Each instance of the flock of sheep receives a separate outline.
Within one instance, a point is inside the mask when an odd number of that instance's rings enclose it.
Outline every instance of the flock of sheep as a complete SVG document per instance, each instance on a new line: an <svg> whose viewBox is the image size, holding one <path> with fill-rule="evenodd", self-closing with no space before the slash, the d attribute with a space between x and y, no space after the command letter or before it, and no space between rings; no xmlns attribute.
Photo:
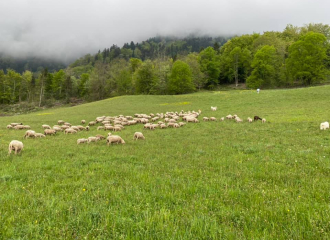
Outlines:
<svg viewBox="0 0 330 240"><path fill-rule="evenodd" d="M6 126L9 129L18 129L16 130L28 129L23 137L24 138L43 138L47 135L54 135L60 132L64 131L65 134L75 134L81 131L89 131L90 128L100 124L97 128L97 130L111 131L116 132L120 131L127 126L138 124L143 124L143 128L153 130L156 128L164 129L165 128L179 128L190 122L195 123L199 122L198 118L201 114L201 110L197 111L198 112L192 111L184 112L183 110L180 112L171 112L152 114L135 114L134 117L121 115L112 117L108 116L97 117L94 121L90 121L87 126L78 125L74 126L67 122L60 120L52 127L46 124L42 125L45 133L37 133L31 129L30 125L24 125L21 123L12 123ZM77 139L77 144L96 142L105 139L108 146L114 143L119 144L125 144L125 141L118 135L113 135L110 131L106 137L99 134L95 136L91 136L87 138L81 138ZM13 150L16 154L22 151L24 144L17 140L12 140L9 145L9 155ZM239 123L244 121L236 115L228 115L219 119L222 121L226 119L231 119ZM254 119L248 117L247 120L250 124L254 121L261 120L263 124L267 120L254 115ZM143 133L139 132L135 132L133 138L134 140L145 139ZM324 130L330 127L328 122L325 122L321 124L320 129ZM203 121L217 121L216 117L203 117ZM211 111L216 111L218 107L211 107ZM81 120L81 124L86 124L86 120Z"/></svg>

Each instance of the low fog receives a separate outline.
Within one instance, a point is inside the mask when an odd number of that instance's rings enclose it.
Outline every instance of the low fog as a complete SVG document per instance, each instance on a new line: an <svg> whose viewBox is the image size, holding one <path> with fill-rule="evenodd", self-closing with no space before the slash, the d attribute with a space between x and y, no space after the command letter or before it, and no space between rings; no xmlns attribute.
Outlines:
<svg viewBox="0 0 330 240"><path fill-rule="evenodd" d="M147 0L47 0L1 0L0 5L0 52L16 57L35 56L60 59L66 62L89 53L94 53L115 44L121 47L126 42L138 42L157 35L173 35L183 37L192 33L201 35L220 36L237 35L254 32L275 31L282 31L289 24L300 26L309 23L330 23L330 17L328 10L330 6L330 1L324 0L207 0L161 0L155 1Z"/></svg>

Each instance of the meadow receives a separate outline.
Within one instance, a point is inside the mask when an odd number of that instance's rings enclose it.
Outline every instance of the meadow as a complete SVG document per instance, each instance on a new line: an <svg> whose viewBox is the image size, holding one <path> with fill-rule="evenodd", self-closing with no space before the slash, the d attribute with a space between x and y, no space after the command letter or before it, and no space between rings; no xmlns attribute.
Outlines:
<svg viewBox="0 0 330 240"><path fill-rule="evenodd" d="M124 96L67 108L50 109L29 114L0 118L0 239L330 239L330 131L320 131L319 124L330 119L330 85L300 89L256 91L221 91L172 96ZM169 111L194 110L202 109L199 123L190 123L178 129L143 130L143 125L128 126L118 134L126 141L125 145L107 146L105 140L96 143L77 145L76 139L100 134L106 135L106 131L97 131L95 126L88 132L80 132L75 135L66 135L62 133L42 139L23 139L24 131L6 129L6 125L12 122L22 122L29 125L37 132L43 132L41 124L55 125L60 118L78 126L83 118L87 121L95 120L96 116L133 115L137 113L157 113ZM202 117L221 117L235 113L243 119L243 123L226 120L222 122L202 122ZM14 139L24 142L24 151L18 155L8 155L8 143ZM248 123L246 119L255 115L268 119L265 124L259 122ZM143 132L146 141L133 141L133 134L137 131ZM210 106L217 106L218 110L212 113Z"/></svg>

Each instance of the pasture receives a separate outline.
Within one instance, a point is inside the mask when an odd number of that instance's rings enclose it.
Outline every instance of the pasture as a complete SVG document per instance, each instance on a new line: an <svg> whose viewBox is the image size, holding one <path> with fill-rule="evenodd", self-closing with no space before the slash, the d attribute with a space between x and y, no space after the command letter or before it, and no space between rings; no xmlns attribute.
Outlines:
<svg viewBox="0 0 330 240"><path fill-rule="evenodd" d="M174 96L124 96L68 108L49 109L31 114L0 118L0 239L330 239L330 130L320 131L319 124L330 119L330 85L308 88L287 90L251 91L234 91L206 92ZM159 113L168 111L195 110L202 109L199 123L190 123L178 129L168 129L144 130L141 124L127 127L118 134L126 141L125 145L107 146L105 140L93 143L77 145L76 139L108 133L93 126L90 131L69 135L62 133L42 139L22 139L25 130L6 130L6 125L12 122L23 122L37 132L43 132L41 124L55 125L61 119L77 126L81 120L92 121L98 116L133 115L137 113ZM8 156L8 143L15 139L24 142L22 154ZM237 123L232 120L212 122L202 122L203 117L215 117L219 119L229 114L236 114L243 119L243 123ZM259 122L248 123L246 119L255 115L268 119L265 124ZM133 134L137 131L142 131L147 140L133 141ZM218 106L217 111L211 111L210 106Z"/></svg>

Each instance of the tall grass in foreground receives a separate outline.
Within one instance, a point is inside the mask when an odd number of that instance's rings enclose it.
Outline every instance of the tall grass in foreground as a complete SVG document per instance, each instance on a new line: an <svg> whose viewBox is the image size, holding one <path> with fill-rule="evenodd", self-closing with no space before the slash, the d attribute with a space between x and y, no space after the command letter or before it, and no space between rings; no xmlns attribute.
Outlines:
<svg viewBox="0 0 330 240"><path fill-rule="evenodd" d="M26 115L0 118L0 239L330 239L330 180L330 131L319 131L319 123L330 120L329 101L330 86L312 88L262 91L259 95L252 91L208 92L175 96L125 96L68 108L52 109ZM79 125L81 119L94 120L96 116L174 111L202 109L202 116L219 118L231 114L237 114L245 120L241 125L232 121L189 124L181 128L150 131L142 129L142 125L130 126L119 133L127 144L107 147L105 141L77 146L75 139L105 133L94 128L89 132L80 132L76 135L59 134L45 139L21 139L25 132L5 129L9 122L24 122L40 133L42 124L54 125L60 119ZM8 144L12 139L22 140L25 146L21 156L8 156ZM260 122L247 123L246 118L255 115L267 118L266 125ZM133 141L134 131L143 131L146 141ZM218 106L218 111L212 113L209 106Z"/></svg>

